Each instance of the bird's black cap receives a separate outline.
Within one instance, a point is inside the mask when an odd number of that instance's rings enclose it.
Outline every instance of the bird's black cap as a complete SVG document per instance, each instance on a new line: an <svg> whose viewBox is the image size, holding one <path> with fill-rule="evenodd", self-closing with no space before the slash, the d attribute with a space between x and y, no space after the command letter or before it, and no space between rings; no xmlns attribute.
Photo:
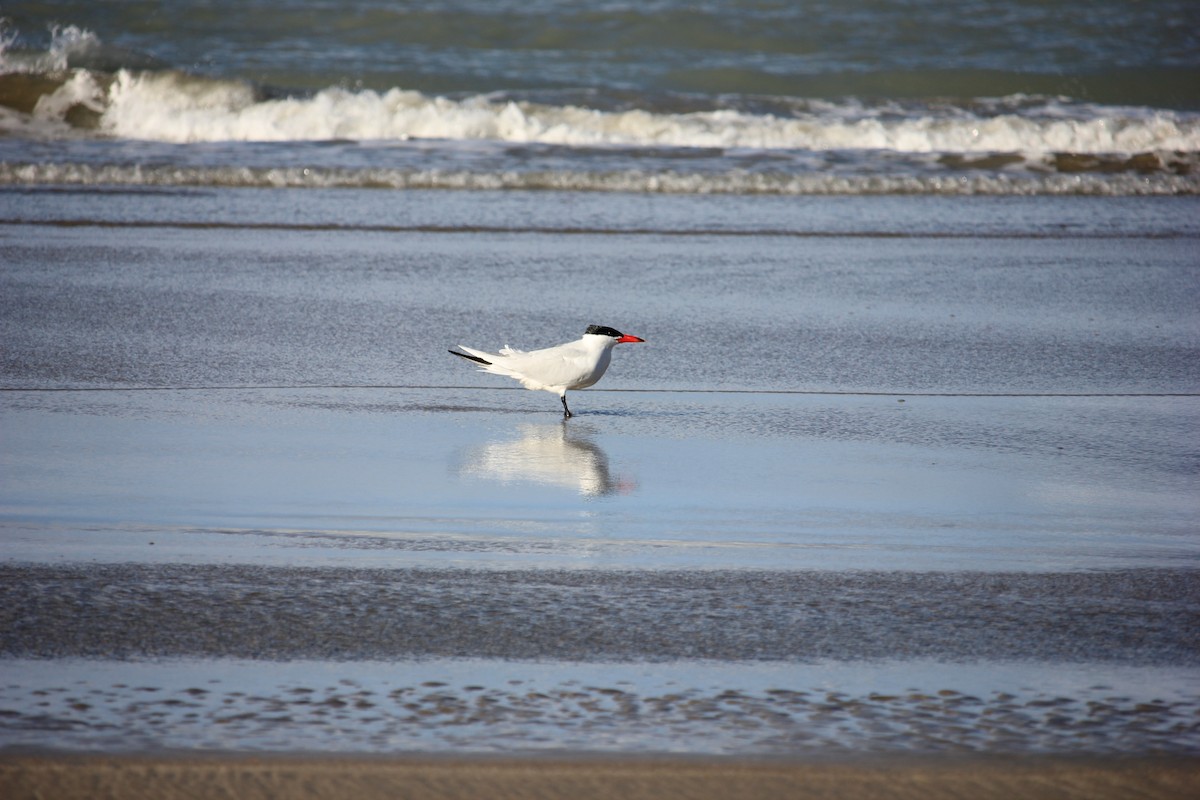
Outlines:
<svg viewBox="0 0 1200 800"><path fill-rule="evenodd" d="M595 325L590 325L584 333L586 334L609 336L615 338L619 338L623 336L622 333L610 327Z"/></svg>

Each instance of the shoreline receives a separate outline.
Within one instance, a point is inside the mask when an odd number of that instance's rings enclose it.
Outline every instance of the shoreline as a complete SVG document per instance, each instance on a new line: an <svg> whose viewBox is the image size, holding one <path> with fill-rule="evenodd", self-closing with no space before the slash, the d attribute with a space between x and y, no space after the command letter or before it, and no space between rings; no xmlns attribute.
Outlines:
<svg viewBox="0 0 1200 800"><path fill-rule="evenodd" d="M403 755L395 756L260 755L200 753L158 755L86 755L49 753L0 754L0 793L11 800L50 796L66 800L100 797L155 797L164 800L187 797L290 798L461 798L486 796L495 800L558 797L635 800L642 798L796 797L798 792L809 798L931 798L971 796L975 800L990 798L1176 798L1200 788L1200 763L1190 759L1148 756L1116 759L1047 757L839 758L812 760L678 757L654 755L614 757L576 753L551 756L516 757Z"/></svg>
<svg viewBox="0 0 1200 800"><path fill-rule="evenodd" d="M1195 572L1154 570L1085 574L656 572L535 570L504 572L164 565L0 567L0 647L7 680L0 690L0 743L101 752L164 752L212 748L251 752L676 752L792 757L823 753L1072 754L1193 753L1197 748L1200 678L1195 668Z"/></svg>
<svg viewBox="0 0 1200 800"><path fill-rule="evenodd" d="M0 572L0 797L444 797L913 797L1177 797L1200 793L1200 584L1194 432L1200 418L1194 246L1198 201L886 198L793 199L458 192L437 194L307 190L89 191L17 192L30 225L7 225L4 379L12 385L260 386L249 390L6 393ZM444 349L456 342L542 346L595 321L636 328L652 344L622 359L566 425L556 400L465 371Z"/></svg>

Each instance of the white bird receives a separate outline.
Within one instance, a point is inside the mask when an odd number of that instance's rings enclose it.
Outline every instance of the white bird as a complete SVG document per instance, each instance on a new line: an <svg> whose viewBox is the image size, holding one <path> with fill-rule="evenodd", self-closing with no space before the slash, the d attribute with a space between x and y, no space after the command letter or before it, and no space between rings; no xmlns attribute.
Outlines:
<svg viewBox="0 0 1200 800"><path fill-rule="evenodd" d="M481 365L480 370L517 379L526 389L548 391L558 394L563 406L565 419L573 416L567 404L566 393L568 389L581 389L594 385L604 374L610 363L612 348L618 343L643 342L641 338L624 334L610 327L590 325L581 339L556 346L527 352L514 349L506 345L497 354L458 345L465 353L449 350L451 354L473 361Z"/></svg>

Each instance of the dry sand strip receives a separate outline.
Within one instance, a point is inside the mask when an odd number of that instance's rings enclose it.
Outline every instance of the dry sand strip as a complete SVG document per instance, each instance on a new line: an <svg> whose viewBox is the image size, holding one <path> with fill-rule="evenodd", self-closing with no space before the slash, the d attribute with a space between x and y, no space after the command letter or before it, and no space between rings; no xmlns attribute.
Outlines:
<svg viewBox="0 0 1200 800"><path fill-rule="evenodd" d="M9 800L36 798L104 800L173 800L185 798L291 798L318 800L338 798L412 800L475 798L526 800L569 797L573 800L655 800L723 798L772 798L838 800L969 798L973 800L1039 799L1176 798L1200 796L1200 761L1137 759L1106 762L1053 759L980 759L940 761L800 763L761 761L632 758L402 759L282 756L278 757L0 756L0 795Z"/></svg>

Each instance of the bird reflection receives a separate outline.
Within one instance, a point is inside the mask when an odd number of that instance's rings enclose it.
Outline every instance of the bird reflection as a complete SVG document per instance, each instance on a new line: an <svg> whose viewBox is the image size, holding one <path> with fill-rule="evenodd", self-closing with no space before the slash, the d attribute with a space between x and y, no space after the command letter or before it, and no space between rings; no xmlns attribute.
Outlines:
<svg viewBox="0 0 1200 800"><path fill-rule="evenodd" d="M496 441L474 449L467 454L461 473L503 481L524 481L575 489L583 496L594 496L631 493L636 487L634 481L611 475L606 453L577 426L560 423L552 425L521 425L521 438L513 441Z"/></svg>

